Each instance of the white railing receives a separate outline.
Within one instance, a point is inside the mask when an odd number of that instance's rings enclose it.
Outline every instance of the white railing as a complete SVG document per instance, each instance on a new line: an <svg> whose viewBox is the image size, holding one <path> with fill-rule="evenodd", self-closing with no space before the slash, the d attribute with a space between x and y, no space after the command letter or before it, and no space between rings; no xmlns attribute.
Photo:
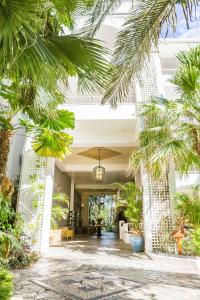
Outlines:
<svg viewBox="0 0 200 300"><path fill-rule="evenodd" d="M66 95L65 102L66 104L71 105L96 105L101 104L102 97L97 95L98 96L93 96L89 95L87 96L79 95L76 96L72 95ZM125 100L123 103L124 104L132 104L136 102L136 96L134 95L129 95Z"/></svg>
<svg viewBox="0 0 200 300"><path fill-rule="evenodd" d="M177 69L162 69L162 75L168 75L173 76L175 74L176 70Z"/></svg>

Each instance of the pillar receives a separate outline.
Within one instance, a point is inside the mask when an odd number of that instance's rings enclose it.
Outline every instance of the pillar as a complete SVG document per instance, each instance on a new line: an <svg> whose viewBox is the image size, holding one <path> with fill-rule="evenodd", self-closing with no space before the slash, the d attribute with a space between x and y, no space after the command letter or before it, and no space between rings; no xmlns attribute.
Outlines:
<svg viewBox="0 0 200 300"><path fill-rule="evenodd" d="M75 184L73 176L71 179L70 197L70 211L74 211L74 196Z"/></svg>
<svg viewBox="0 0 200 300"><path fill-rule="evenodd" d="M36 155L33 151L31 147L31 140L29 137L26 141L23 154L23 159L21 172L20 185L20 190L17 208L18 211L22 217L24 224L24 231L28 238L29 237L32 245L32 249L40 253L44 253L47 252L49 246L50 224L51 212L52 200L53 186L54 166L55 160L52 158L41 157Z"/></svg>
<svg viewBox="0 0 200 300"><path fill-rule="evenodd" d="M89 193L87 192L82 192L81 197L82 210L81 211L82 227L87 228L88 228L89 224L89 209L88 205Z"/></svg>
<svg viewBox="0 0 200 300"><path fill-rule="evenodd" d="M141 178L143 190L143 213L144 223L145 245L146 253L150 253L155 251L174 252L175 248L173 240L168 239L173 228L172 213L172 196L170 187L169 174L167 170L163 175L161 179L157 180L154 179L151 174L146 171L143 165L141 165ZM146 102L150 100L151 96L164 96L164 92L162 80L162 76L160 60L158 55L155 51L151 56L148 66L142 70L141 74L140 74L136 90L138 102ZM139 130L143 129L143 120L138 116Z"/></svg>

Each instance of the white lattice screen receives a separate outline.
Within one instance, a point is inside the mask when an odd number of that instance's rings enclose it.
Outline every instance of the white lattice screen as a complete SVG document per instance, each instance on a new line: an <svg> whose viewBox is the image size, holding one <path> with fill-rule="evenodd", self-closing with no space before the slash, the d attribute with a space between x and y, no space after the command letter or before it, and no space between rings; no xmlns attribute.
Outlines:
<svg viewBox="0 0 200 300"><path fill-rule="evenodd" d="M22 216L24 221L24 225L25 233L30 237L33 244L33 248L35 251L42 252L48 247L49 232L50 226L51 204L52 200L53 178L54 163L53 159L42 157L36 156L34 152L30 148L30 138L26 143L23 158L23 162L21 175L20 192L18 204L18 210Z"/></svg>
<svg viewBox="0 0 200 300"><path fill-rule="evenodd" d="M175 248L174 241L170 239L170 234L172 231L172 227L173 225L172 220L171 201L169 185L168 174L163 174L162 179L156 180L149 174L148 174L143 167L142 174L142 180L144 192L144 216L145 240L149 252L154 251L174 252ZM160 80L162 76L161 69L159 65L159 59L156 54L153 54L151 60L147 69L143 71L139 79L140 87L140 95L141 99L137 99L143 102L150 100L151 96L157 96L161 93L162 89L161 85Z"/></svg>

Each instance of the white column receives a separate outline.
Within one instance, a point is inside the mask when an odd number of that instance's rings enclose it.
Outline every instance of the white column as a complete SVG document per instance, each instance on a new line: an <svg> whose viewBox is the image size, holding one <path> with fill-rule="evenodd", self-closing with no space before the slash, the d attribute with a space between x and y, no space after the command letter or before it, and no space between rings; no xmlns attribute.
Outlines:
<svg viewBox="0 0 200 300"><path fill-rule="evenodd" d="M73 176L71 179L71 183L70 196L70 211L74 211L74 196L75 184Z"/></svg>
<svg viewBox="0 0 200 300"><path fill-rule="evenodd" d="M23 219L24 223L24 231L30 239L33 245L33 249L41 253L45 253L48 249L49 245L50 223L52 200L53 187L54 165L55 162L53 158L47 158L38 156L32 151L31 146L31 140L30 138L26 141L24 149L23 159L20 182L20 190L17 210L21 215Z"/></svg>
<svg viewBox="0 0 200 300"><path fill-rule="evenodd" d="M141 166L141 177L143 189L143 208L144 220L145 242L145 249L148 254L154 251L174 251L174 241L167 242L166 238L170 233L172 229L172 219L171 198L168 174L167 170L160 180L156 180L147 172L143 166ZM151 96L164 96L164 92L160 60L157 53L153 53L147 68L143 69L138 80L137 91L137 96L138 102L146 102L150 100ZM144 125L142 120L139 116L138 124L139 130L142 130Z"/></svg>

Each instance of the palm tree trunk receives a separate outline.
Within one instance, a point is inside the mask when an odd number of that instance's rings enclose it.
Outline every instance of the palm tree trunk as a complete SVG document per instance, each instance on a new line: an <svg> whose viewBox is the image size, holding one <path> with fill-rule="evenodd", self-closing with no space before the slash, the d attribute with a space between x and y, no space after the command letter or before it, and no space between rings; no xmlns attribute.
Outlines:
<svg viewBox="0 0 200 300"><path fill-rule="evenodd" d="M10 138L12 135L12 131L11 131L7 129L1 129L0 132L0 191L5 197L9 197L10 198L13 193L14 190L12 182L6 177L7 165L9 152L10 146Z"/></svg>
<svg viewBox="0 0 200 300"><path fill-rule="evenodd" d="M194 142L193 145L194 150L196 151L199 156L200 156L200 140L199 133L196 129L192 129L192 134Z"/></svg>
<svg viewBox="0 0 200 300"><path fill-rule="evenodd" d="M6 177L7 165L8 158L10 147L10 140L9 140L11 136L11 131L7 129L1 129L0 132L0 177Z"/></svg>

